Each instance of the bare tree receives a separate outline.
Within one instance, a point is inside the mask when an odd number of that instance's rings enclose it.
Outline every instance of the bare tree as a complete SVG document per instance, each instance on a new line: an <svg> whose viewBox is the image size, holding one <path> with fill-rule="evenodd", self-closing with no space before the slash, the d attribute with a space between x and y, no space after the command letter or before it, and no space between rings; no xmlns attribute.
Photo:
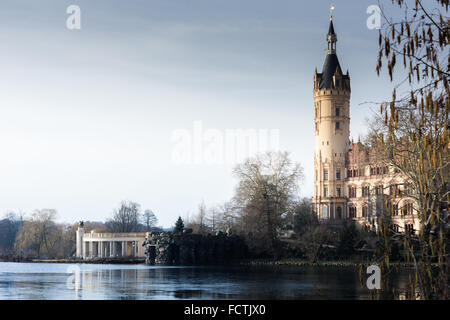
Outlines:
<svg viewBox="0 0 450 320"><path fill-rule="evenodd" d="M240 225L238 221L239 217L237 208L232 201L230 201L225 203L214 209L216 217L217 217L217 221L215 225L217 229L225 232L230 231L234 233L241 233L244 231L241 224Z"/></svg>
<svg viewBox="0 0 450 320"><path fill-rule="evenodd" d="M213 207L209 209L206 218L206 222L210 231L213 232L219 231L218 230L218 226L219 212L217 208Z"/></svg>
<svg viewBox="0 0 450 320"><path fill-rule="evenodd" d="M297 198L298 192L298 182L303 177L301 165L292 163L286 152L267 152L248 159L242 164L235 168L234 173L239 179L239 183L235 193L234 201L240 213L240 218L246 230L250 231L256 244L258 241L261 248L267 248L271 254L277 254L278 241L277 230L280 226L281 222L281 215L290 210L293 202Z"/></svg>
<svg viewBox="0 0 450 320"><path fill-rule="evenodd" d="M198 233L202 234L210 230L207 226L207 209L205 204L203 200L199 205L197 213L189 223L190 224L186 224L188 228L192 229L194 233Z"/></svg>
<svg viewBox="0 0 450 320"><path fill-rule="evenodd" d="M143 221L146 227L146 231L148 232L154 229L156 226L158 222L158 220L156 216L153 212L153 211L147 209L147 210L144 211L143 216Z"/></svg>
<svg viewBox="0 0 450 320"><path fill-rule="evenodd" d="M450 60L448 43L450 39L448 8L449 0L419 1L397 0L391 4L404 10L403 18L396 20L386 15L387 10L382 9L384 23L379 35L379 56L376 70L379 75L384 65L392 82L399 65L407 74L405 81L396 84L391 100L381 104L380 110L383 120L377 144L380 148L385 150L391 165L401 172L408 180L417 204L421 228L417 237L411 234L395 235L405 246L406 259L413 262L415 266L417 283L412 283L409 297L415 298L414 286L419 288L419 295L422 299L439 298L448 299L450 293L449 286L449 230L450 216L448 211L450 194L449 187L450 166L449 147L449 126L448 112L450 107L449 94ZM385 225L379 231L387 244L382 252L384 258L382 267L389 269L389 251L394 239L386 229L389 225ZM400 93L401 85L407 80L408 89Z"/></svg>
<svg viewBox="0 0 450 320"><path fill-rule="evenodd" d="M107 224L108 228L111 232L135 232L139 231L139 221L141 214L140 204L130 201L122 201L119 208L114 211L112 219L108 220Z"/></svg>
<svg viewBox="0 0 450 320"><path fill-rule="evenodd" d="M16 250L23 253L35 255L39 257L55 257L58 253L61 240L61 230L55 222L56 214L56 210L50 209L43 209L41 210L36 210L32 215L31 219L24 222L17 235L15 245Z"/></svg>

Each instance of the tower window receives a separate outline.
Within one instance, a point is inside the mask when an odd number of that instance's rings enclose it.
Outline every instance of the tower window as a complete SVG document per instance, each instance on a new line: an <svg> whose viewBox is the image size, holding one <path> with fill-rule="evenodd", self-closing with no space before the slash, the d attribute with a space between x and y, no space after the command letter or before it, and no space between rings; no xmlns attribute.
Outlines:
<svg viewBox="0 0 450 320"><path fill-rule="evenodd" d="M336 169L336 180L340 180L341 176L340 178L340 169Z"/></svg>
<svg viewBox="0 0 450 320"><path fill-rule="evenodd" d="M337 192L337 197L341 197L341 188L339 187L338 186L336 190Z"/></svg>
<svg viewBox="0 0 450 320"><path fill-rule="evenodd" d="M336 108L335 111L337 117L340 116L340 109L338 108Z"/></svg>
<svg viewBox="0 0 450 320"><path fill-rule="evenodd" d="M328 188L326 187L324 187L324 197L328 197Z"/></svg>
<svg viewBox="0 0 450 320"><path fill-rule="evenodd" d="M328 171L326 168L324 171L324 180L328 180Z"/></svg>
<svg viewBox="0 0 450 320"><path fill-rule="evenodd" d="M335 124L335 129L337 129L335 130L340 129L340 123L338 120Z"/></svg>

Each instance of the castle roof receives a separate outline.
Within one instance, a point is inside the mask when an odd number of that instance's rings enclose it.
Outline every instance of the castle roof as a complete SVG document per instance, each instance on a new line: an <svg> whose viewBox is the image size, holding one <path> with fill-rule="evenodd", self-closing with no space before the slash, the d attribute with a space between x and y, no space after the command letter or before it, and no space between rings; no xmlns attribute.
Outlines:
<svg viewBox="0 0 450 320"><path fill-rule="evenodd" d="M335 48L337 40L332 20L331 19L327 36L328 47L327 54L322 70L322 73L317 73L318 85L318 89L334 89L333 75L339 75L344 80L349 80L348 70L346 75L343 74L336 52ZM347 85L347 81L342 81L340 85L342 88L350 90L349 86Z"/></svg>
<svg viewBox="0 0 450 320"><path fill-rule="evenodd" d="M336 54L327 54L323 67L321 75L321 81L319 85L320 90L321 89L332 89L333 87L333 82L332 80L335 73L343 75L342 74L342 70L340 66L338 58Z"/></svg>

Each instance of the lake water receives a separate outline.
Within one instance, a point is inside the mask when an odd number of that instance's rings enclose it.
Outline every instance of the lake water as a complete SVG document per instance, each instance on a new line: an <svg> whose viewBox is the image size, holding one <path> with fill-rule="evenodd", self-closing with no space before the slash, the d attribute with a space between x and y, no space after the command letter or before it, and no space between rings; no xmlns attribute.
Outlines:
<svg viewBox="0 0 450 320"><path fill-rule="evenodd" d="M106 299L370 299L370 291L360 284L358 268L297 267L291 266L239 267L179 267L132 265L31 263L20 263L0 262L0 300L11 299L62 299L87 299L91 300ZM395 276L393 283L397 288L405 287L408 280L408 274L403 272Z"/></svg>

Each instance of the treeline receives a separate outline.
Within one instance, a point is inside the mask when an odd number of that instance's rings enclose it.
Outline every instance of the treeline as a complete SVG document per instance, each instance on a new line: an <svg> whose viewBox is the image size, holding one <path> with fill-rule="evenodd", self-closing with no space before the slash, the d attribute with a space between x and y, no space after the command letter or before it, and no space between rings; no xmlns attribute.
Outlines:
<svg viewBox="0 0 450 320"><path fill-rule="evenodd" d="M199 205L197 211L194 215L185 217L184 222L185 227L193 232L203 234L221 232L232 232L245 238L248 247L252 258L302 258L314 261L318 259L344 259L360 253L367 247L375 248L374 241L375 235L358 229L351 225L343 229L319 223L314 213L309 199L300 197L299 184L303 178L303 170L300 164L291 162L287 152L267 152L248 159L236 167L233 172L237 180L237 186L233 198L221 205L207 208L204 202Z"/></svg>
<svg viewBox="0 0 450 320"><path fill-rule="evenodd" d="M76 231L79 224L56 223L57 211L53 209L42 209L40 210L35 210L29 217L25 217L21 214L9 213L0 222L0 257L4 260L11 260L31 258L67 258L74 257L76 250ZM85 232L89 232L94 229L97 232L141 232L161 230L157 225L158 220L155 214L150 210L146 210L142 212L140 205L130 201L123 201L118 208L113 211L112 217L105 222L96 222L84 221Z"/></svg>
<svg viewBox="0 0 450 320"><path fill-rule="evenodd" d="M303 177L303 170L300 164L291 162L287 152L267 152L246 160L241 164L237 165L233 172L238 181L233 198L229 201L217 207L207 208L203 202L199 205L198 210L193 216L185 218L185 225L195 233L226 232L232 232L245 237L249 249L255 256L268 257L277 256L280 251L280 234L293 228L293 215L299 202L299 183Z"/></svg>
<svg viewBox="0 0 450 320"><path fill-rule="evenodd" d="M4 218L0 222L0 255L5 255L13 253L14 245L17 233L23 224L23 218L21 215L11 212L6 214Z"/></svg>
<svg viewBox="0 0 450 320"><path fill-rule="evenodd" d="M287 152L267 152L248 159L236 167L233 172L237 180L234 197L224 204L208 208L204 202L200 203L196 213L191 216L185 216L184 221L178 220L175 229L180 229L180 225L194 233L204 234L222 232L229 232L237 234L244 238L249 249L250 254L249 258L267 258L271 259L292 258L306 259L312 262L319 260L365 260L370 256L382 245L378 240L375 232L358 229L352 221L339 227L319 222L316 215L312 209L310 199L300 197L299 184L303 178L303 170L300 164L291 162Z"/></svg>

